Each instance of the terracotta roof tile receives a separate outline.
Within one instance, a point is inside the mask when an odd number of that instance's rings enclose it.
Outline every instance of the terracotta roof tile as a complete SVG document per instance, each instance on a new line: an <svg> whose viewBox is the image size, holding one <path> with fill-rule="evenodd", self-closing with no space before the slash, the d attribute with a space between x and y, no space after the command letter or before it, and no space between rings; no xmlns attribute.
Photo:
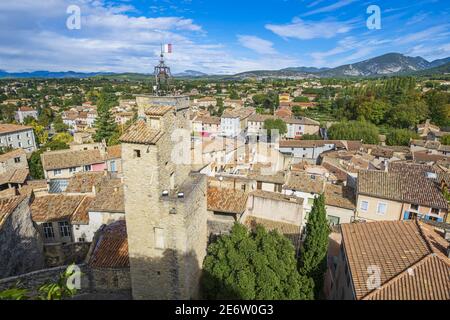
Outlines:
<svg viewBox="0 0 450 320"><path fill-rule="evenodd" d="M26 155L26 153L23 149L19 148L6 153L0 155L0 162L4 162L10 159L14 159L14 158Z"/></svg>
<svg viewBox="0 0 450 320"><path fill-rule="evenodd" d="M29 174L29 169L27 168L22 168L20 169L11 169L4 173L0 175L0 185L11 183L18 184L24 184Z"/></svg>
<svg viewBox="0 0 450 320"><path fill-rule="evenodd" d="M429 237L424 232L417 221L381 221L380 222L345 224L341 226L344 247L357 299L443 299L448 300L450 295L449 288L450 284L449 279L450 270L449 259L443 255L436 255L433 243L429 241ZM376 266L380 268L381 286L377 289L368 289L367 282L370 275L367 269L371 266Z"/></svg>
<svg viewBox="0 0 450 320"><path fill-rule="evenodd" d="M82 172L76 174L70 178L67 188L65 192L68 193L90 193L93 191L93 187L98 185L102 182L105 177L104 172Z"/></svg>
<svg viewBox="0 0 450 320"><path fill-rule="evenodd" d="M33 221L38 222L47 222L63 220L70 220L72 216L85 196L52 195L47 195L49 196L36 197L31 205L31 209L32 217Z"/></svg>
<svg viewBox="0 0 450 320"><path fill-rule="evenodd" d="M145 121L139 120L134 124L120 137L120 141L126 143L132 143L150 145L155 144L159 140L162 135L162 132L152 129L147 125Z"/></svg>
<svg viewBox="0 0 450 320"><path fill-rule="evenodd" d="M73 150L60 150L58 151L54 151L46 152L41 155L42 163L44 170L49 170L69 168L95 164L105 162L99 150L81 150L77 151Z"/></svg>
<svg viewBox="0 0 450 320"><path fill-rule="evenodd" d="M242 214L245 210L247 202L248 197L248 193L241 190L225 189L221 189L213 187L209 187L207 193L207 202L208 210L212 211L237 214Z"/></svg>
<svg viewBox="0 0 450 320"><path fill-rule="evenodd" d="M325 184L325 180L323 177L310 174L302 172L291 171L288 178L286 183L282 188L302 192L320 194L324 192Z"/></svg>
<svg viewBox="0 0 450 320"><path fill-rule="evenodd" d="M151 116L162 116L171 111L176 109L172 106L149 106L151 107L147 107L145 111L145 114Z"/></svg>
<svg viewBox="0 0 450 320"><path fill-rule="evenodd" d="M0 134L10 133L19 131L30 130L33 128L29 126L16 125L14 124L0 124Z"/></svg>
<svg viewBox="0 0 450 320"><path fill-rule="evenodd" d="M388 172L383 171L361 170L358 176L358 193L381 198L421 205L442 209L448 209L448 203L445 199L440 189L437 173L433 167L419 164L402 162L394 162L389 165ZM436 179L429 175L429 174L436 175Z"/></svg>
<svg viewBox="0 0 450 320"><path fill-rule="evenodd" d="M113 223L105 227L102 231L89 262L90 267L95 268L129 268L129 257L127 235L126 224L124 220L121 220Z"/></svg>
<svg viewBox="0 0 450 320"><path fill-rule="evenodd" d="M124 192L123 185L120 179L106 179L99 185L95 200L94 200L89 209L90 211L101 212L112 212L123 213L125 212L124 205Z"/></svg>
<svg viewBox="0 0 450 320"><path fill-rule="evenodd" d="M325 201L326 205L353 210L356 208L355 201L355 196L351 188L347 186L328 184L326 184L325 191Z"/></svg>
<svg viewBox="0 0 450 320"><path fill-rule="evenodd" d="M82 201L77 209L76 209L71 218L71 223L76 224L82 224L86 225L89 224L89 208L95 198L93 197L86 196Z"/></svg>

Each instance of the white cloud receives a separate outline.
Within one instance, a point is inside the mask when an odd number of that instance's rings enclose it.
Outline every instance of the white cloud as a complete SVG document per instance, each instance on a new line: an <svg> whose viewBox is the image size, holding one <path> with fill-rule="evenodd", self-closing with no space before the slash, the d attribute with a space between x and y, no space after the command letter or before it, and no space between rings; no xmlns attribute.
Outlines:
<svg viewBox="0 0 450 320"><path fill-rule="evenodd" d="M260 38L256 36L248 35L238 35L238 40L241 45L258 53L263 55L267 54L268 55L272 55L277 54L277 52L273 47L273 43L267 40Z"/></svg>
<svg viewBox="0 0 450 320"><path fill-rule="evenodd" d="M450 35L449 28L449 24L431 27L421 31L408 34L397 38L396 41L399 44L405 44L427 40L442 38L448 37Z"/></svg>
<svg viewBox="0 0 450 320"><path fill-rule="evenodd" d="M342 22L329 20L317 21L306 21L299 18L293 18L292 23L280 25L269 24L265 26L267 29L284 38L292 38L304 40L323 38L327 39L335 37L339 34L343 34L349 32L353 28L351 22Z"/></svg>
<svg viewBox="0 0 450 320"><path fill-rule="evenodd" d="M378 49L382 46L391 43L391 40L387 39L380 40L376 39L365 39L360 41L353 37L347 37L339 41L338 40L338 45L330 50L313 52L310 54L313 59L313 64L316 66L326 66L333 67L358 61L364 58L368 58L369 54L370 54Z"/></svg>
<svg viewBox="0 0 450 320"><path fill-rule="evenodd" d="M340 8L348 5L356 1L354 0L340 0L333 4L323 7L312 10L304 14L303 16L307 16L312 15L319 13L323 13L330 12L334 11Z"/></svg>

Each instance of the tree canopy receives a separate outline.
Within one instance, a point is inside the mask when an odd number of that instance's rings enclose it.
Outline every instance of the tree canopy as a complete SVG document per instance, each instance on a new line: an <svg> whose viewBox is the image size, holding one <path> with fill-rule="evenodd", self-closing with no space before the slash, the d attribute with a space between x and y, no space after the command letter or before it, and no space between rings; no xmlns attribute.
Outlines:
<svg viewBox="0 0 450 320"><path fill-rule="evenodd" d="M208 252L204 261L202 283L203 294L205 299L238 299L251 300L258 299L262 300L287 299L291 300L300 299L312 299L313 284L311 279L298 273L294 246L287 238L274 231L268 233L262 226L257 226L254 232L249 232L246 227L240 224L235 224L230 234L222 236L208 247Z"/></svg>
<svg viewBox="0 0 450 320"><path fill-rule="evenodd" d="M272 130L278 130L280 136L286 134L287 132L287 126L285 122L281 119L266 119L264 122L264 129L267 130L267 135L270 136L271 136L272 132Z"/></svg>
<svg viewBox="0 0 450 320"><path fill-rule="evenodd" d="M407 129L390 129L386 137L386 144L390 146L408 146L411 139L418 139L419 137L417 133L411 130Z"/></svg>
<svg viewBox="0 0 450 320"><path fill-rule="evenodd" d="M334 124L330 127L328 131L328 135L330 139L337 140L361 140L367 144L379 144L379 133L378 128L374 125L368 122L364 121L343 121Z"/></svg>

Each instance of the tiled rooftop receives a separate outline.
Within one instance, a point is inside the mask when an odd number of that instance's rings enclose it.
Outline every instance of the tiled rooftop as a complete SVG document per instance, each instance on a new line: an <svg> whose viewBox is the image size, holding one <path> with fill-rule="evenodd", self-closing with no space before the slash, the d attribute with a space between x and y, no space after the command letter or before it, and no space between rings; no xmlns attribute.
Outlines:
<svg viewBox="0 0 450 320"><path fill-rule="evenodd" d="M363 170L359 172L358 179L358 193L365 195L414 204L443 209L448 209L448 204L440 189L439 181L432 176L437 173L434 168L430 166L418 164L402 162L389 163L388 172L382 171Z"/></svg>
<svg viewBox="0 0 450 320"><path fill-rule="evenodd" d="M343 224L341 228L343 237L343 243L357 299L396 299L429 298L449 300L450 296L450 284L449 280L450 270L449 259L444 256L434 254L434 245L425 234L417 221L381 221L380 222ZM381 288L373 290L368 288L367 283L369 276L368 270L369 266L378 266L381 271Z"/></svg>
<svg viewBox="0 0 450 320"><path fill-rule="evenodd" d="M64 220L70 220L72 216L85 196L52 195L47 195L49 196L36 197L31 205L31 209L32 217L33 221L38 222L48 222Z"/></svg>
<svg viewBox="0 0 450 320"><path fill-rule="evenodd" d="M286 189L303 192L308 193L312 193L319 194L324 192L325 185L325 181L323 177L310 174L303 172L291 172L288 178L286 183L283 188Z"/></svg>
<svg viewBox="0 0 450 320"><path fill-rule="evenodd" d="M99 189L94 200L89 209L90 211L101 212L110 212L123 213L125 212L124 205L124 192L123 185L120 179L106 179L99 185L98 189Z"/></svg>
<svg viewBox="0 0 450 320"><path fill-rule="evenodd" d="M69 168L95 164L104 162L104 159L101 154L99 150L81 150L77 151L73 150L61 150L55 151L46 152L41 155L42 163L44 170L49 170Z"/></svg>
<svg viewBox="0 0 450 320"><path fill-rule="evenodd" d="M241 190L223 189L213 187L209 187L207 193L207 202L208 210L213 211L226 213L241 214L245 211L246 206L248 197L248 193Z"/></svg>
<svg viewBox="0 0 450 320"><path fill-rule="evenodd" d="M150 128L145 121L140 120L135 123L120 137L120 141L126 143L134 143L138 144L151 145L156 144L162 135L162 132Z"/></svg>
<svg viewBox="0 0 450 320"><path fill-rule="evenodd" d="M105 227L101 232L101 234L90 259L89 262L90 267L95 268L129 268L129 259L127 235L126 224L124 220L121 220L113 223Z"/></svg>

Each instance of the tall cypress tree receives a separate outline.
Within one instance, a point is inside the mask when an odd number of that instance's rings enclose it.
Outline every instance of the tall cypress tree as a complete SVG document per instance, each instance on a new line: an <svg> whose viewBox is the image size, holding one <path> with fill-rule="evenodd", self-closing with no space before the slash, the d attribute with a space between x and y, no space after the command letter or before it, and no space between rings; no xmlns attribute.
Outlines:
<svg viewBox="0 0 450 320"><path fill-rule="evenodd" d="M95 142L100 142L104 139L107 141L116 133L118 132L118 127L114 120L110 111L111 107L115 105L117 101L114 95L108 92L102 92L98 98L97 107L98 116L97 117L94 124L96 131L94 138Z"/></svg>
<svg viewBox="0 0 450 320"><path fill-rule="evenodd" d="M322 193L319 197L315 198L313 206L308 218L308 221L306 225L306 237L300 259L300 273L313 279L314 283L314 292L316 299L322 294L324 273L325 273L327 265L328 238L330 231L329 224L327 218L325 206L325 197Z"/></svg>

